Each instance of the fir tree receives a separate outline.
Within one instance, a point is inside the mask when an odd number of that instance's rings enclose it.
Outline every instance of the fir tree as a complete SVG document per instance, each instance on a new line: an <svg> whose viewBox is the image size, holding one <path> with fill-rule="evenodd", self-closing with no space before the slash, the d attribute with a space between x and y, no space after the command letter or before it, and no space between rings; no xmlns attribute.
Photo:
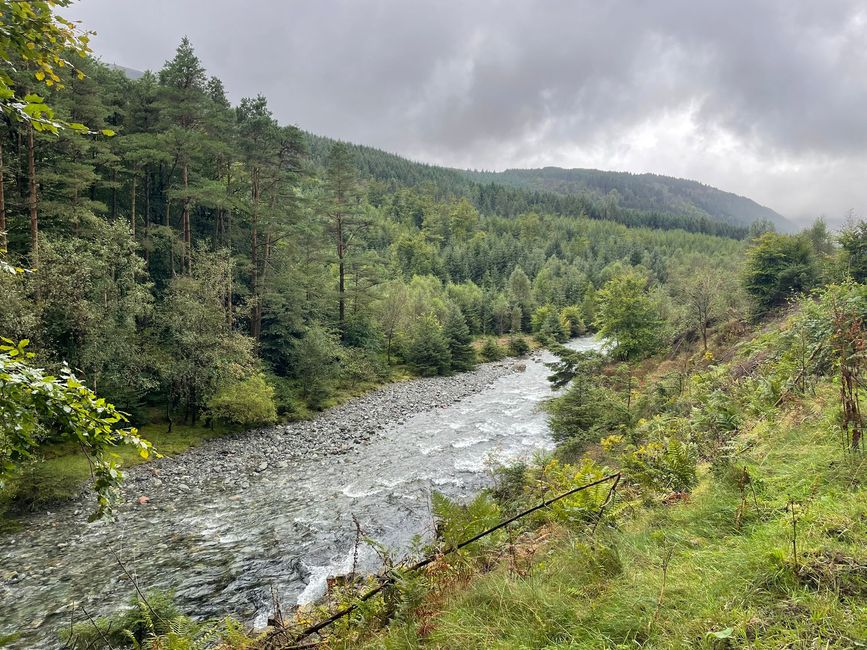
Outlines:
<svg viewBox="0 0 867 650"><path fill-rule="evenodd" d="M449 343L444 334L443 329L433 314L428 314L418 318L413 329L412 336L406 353L407 361L416 373L423 376L444 375L449 373L451 366L451 355L449 347Z"/></svg>
<svg viewBox="0 0 867 650"><path fill-rule="evenodd" d="M472 369L475 365L475 352L472 346L472 338L464 316L458 308L453 308L449 313L443 332L447 340L451 358L451 369L458 371L464 371Z"/></svg>

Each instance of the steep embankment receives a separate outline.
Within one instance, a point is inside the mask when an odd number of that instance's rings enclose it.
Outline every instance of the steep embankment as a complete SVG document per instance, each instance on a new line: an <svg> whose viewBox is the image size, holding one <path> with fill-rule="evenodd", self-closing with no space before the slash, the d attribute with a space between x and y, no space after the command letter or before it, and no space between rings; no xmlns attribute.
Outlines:
<svg viewBox="0 0 867 650"><path fill-rule="evenodd" d="M511 498L523 502L565 489L613 466L624 470L623 483L598 528L595 524L601 497L572 501L456 557L445 558L426 574L408 578L401 587L405 600L388 629L365 642L372 648L705 648L854 648L867 646L867 489L867 460L861 451L847 450L840 433L839 390L827 361L811 366L795 336L798 327L777 323L731 350L717 348L725 363L698 354L643 364L638 373L631 408L651 416L636 421L627 435L610 437L590 451L597 462L586 459L572 466L553 463L523 469L509 477L494 496L506 509ZM449 508L441 512L443 529L491 510L476 502L463 512ZM357 647L364 633L350 629L333 647Z"/></svg>

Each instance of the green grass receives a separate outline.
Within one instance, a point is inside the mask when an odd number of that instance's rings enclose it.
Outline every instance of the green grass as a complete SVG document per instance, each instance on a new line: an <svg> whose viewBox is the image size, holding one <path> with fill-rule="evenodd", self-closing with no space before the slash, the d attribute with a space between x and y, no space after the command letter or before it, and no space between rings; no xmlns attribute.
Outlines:
<svg viewBox="0 0 867 650"><path fill-rule="evenodd" d="M535 554L530 571L523 578L503 566L474 578L465 588L453 587L408 618L394 623L366 647L403 648L653 648L753 648L757 650L788 648L867 648L867 492L861 483L867 478L867 459L862 455L845 455L833 430L833 394L829 387L816 401L798 407L772 424L761 422L744 431L742 438L753 445L739 460L755 478L757 509L750 494L738 525L741 494L734 481L703 467L701 482L687 503L641 509L590 541L584 533L574 531ZM792 550L791 500L796 503L798 559L796 563ZM660 599L664 560L670 552L665 589Z"/></svg>
<svg viewBox="0 0 867 650"><path fill-rule="evenodd" d="M90 480L90 464L76 446L70 443L45 446L42 451L42 457L23 469L21 473L11 479L0 493L0 533L19 528L19 515L51 508L78 495ZM139 430L142 436L152 442L156 451L165 456L180 454L210 438L228 433L226 427L216 426L213 430L201 425L175 424L172 432L168 433L166 423L156 423L142 426ZM149 461L140 457L135 449L124 446L115 449L112 453L113 458L124 469Z"/></svg>

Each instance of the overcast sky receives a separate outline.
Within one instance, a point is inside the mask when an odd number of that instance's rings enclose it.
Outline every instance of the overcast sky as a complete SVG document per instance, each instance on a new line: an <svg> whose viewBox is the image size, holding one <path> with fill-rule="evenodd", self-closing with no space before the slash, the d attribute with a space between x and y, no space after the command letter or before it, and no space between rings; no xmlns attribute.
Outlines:
<svg viewBox="0 0 867 650"><path fill-rule="evenodd" d="M96 31L93 50L105 61L139 69L159 69L184 35L188 35L209 73L222 79L232 99L263 93L278 119L313 132L378 147L424 162L483 169L553 165L657 173L690 178L753 198L793 219L805 221L822 214L838 223L849 209L867 214L867 5L861 0L678 1L674 0L465 0L461 1L381 0L80 0L63 14Z"/></svg>

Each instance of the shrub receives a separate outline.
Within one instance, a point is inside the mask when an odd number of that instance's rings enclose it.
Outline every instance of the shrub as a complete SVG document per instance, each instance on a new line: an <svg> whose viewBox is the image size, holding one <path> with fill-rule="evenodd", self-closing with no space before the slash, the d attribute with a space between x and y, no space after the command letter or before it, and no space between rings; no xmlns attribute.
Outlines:
<svg viewBox="0 0 867 650"><path fill-rule="evenodd" d="M216 394L209 402L208 407L212 416L221 422L234 424L246 428L273 423L276 419L277 415L275 403L275 391L260 372L246 379L221 387Z"/></svg>
<svg viewBox="0 0 867 650"><path fill-rule="evenodd" d="M785 235L769 232L761 236L748 252L743 281L745 289L752 299L755 315L761 316L778 307L785 305L787 301L795 295L815 287L819 279L819 272L815 254L809 240L803 236Z"/></svg>
<svg viewBox="0 0 867 650"><path fill-rule="evenodd" d="M565 306L560 312L559 317L563 326L568 332L569 337L583 336L586 332L585 321L582 316L582 312L580 307L576 305Z"/></svg>
<svg viewBox="0 0 867 650"><path fill-rule="evenodd" d="M575 488L600 479L607 474L607 469L599 465L590 458L585 457L577 464L565 464L554 458L549 459L537 469L531 472L530 486L535 498L541 499L564 493ZM587 521L598 513L608 494L612 484L606 482L592 488L587 489L553 503L545 510L545 518L562 523L578 523Z"/></svg>
<svg viewBox="0 0 867 650"><path fill-rule="evenodd" d="M595 442L604 434L620 430L630 423L631 415L622 400L611 390L595 383L585 375L576 375L565 394L547 401L545 407L549 415L549 423L553 438L557 441L575 440L585 443Z"/></svg>
<svg viewBox="0 0 867 650"><path fill-rule="evenodd" d="M530 347L529 343L524 336L518 335L512 337L509 342L508 347L510 355L519 357L525 355L530 351Z"/></svg>
<svg viewBox="0 0 867 650"><path fill-rule="evenodd" d="M504 358L505 353L502 347L491 337L487 337L484 341L479 352L480 357L487 362L496 361Z"/></svg>
<svg viewBox="0 0 867 650"><path fill-rule="evenodd" d="M341 357L341 349L335 335L319 326L313 326L308 329L303 338L296 343L293 358L293 368L295 376L300 382L301 394L311 409L321 409L332 393Z"/></svg>

